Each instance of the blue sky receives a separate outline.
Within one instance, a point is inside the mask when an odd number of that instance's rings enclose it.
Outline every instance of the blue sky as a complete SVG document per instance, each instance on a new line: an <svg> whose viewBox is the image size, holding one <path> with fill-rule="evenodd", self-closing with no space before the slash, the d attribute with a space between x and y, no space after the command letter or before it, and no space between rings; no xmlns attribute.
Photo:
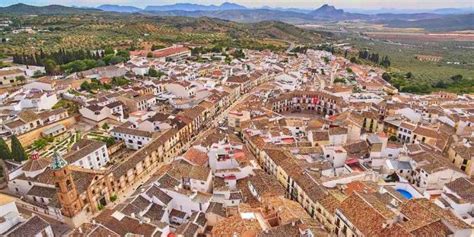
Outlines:
<svg viewBox="0 0 474 237"><path fill-rule="evenodd" d="M233 2L250 7L259 7L263 6L282 7L312 8L316 8L325 3L331 4L339 8L349 8L372 9L387 8L410 9L431 9L438 8L467 7L474 7L474 0L398 0L394 1L390 0L334 0L330 1L310 0L233 0ZM131 5L141 7L149 5L162 5L171 4L179 2L184 2L204 4L220 4L226 1L224 0L144 0L0 0L0 6L6 6L17 3L22 3L34 5L46 5L53 4L83 6L97 6L103 4L108 4Z"/></svg>

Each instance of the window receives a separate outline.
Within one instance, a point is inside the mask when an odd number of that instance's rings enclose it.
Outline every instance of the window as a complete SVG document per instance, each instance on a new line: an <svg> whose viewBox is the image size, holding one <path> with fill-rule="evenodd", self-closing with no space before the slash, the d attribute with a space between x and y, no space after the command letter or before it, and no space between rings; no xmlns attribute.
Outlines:
<svg viewBox="0 0 474 237"><path fill-rule="evenodd" d="M68 179L66 182L66 184L68 191L69 191L73 189L73 185L71 181L71 180Z"/></svg>

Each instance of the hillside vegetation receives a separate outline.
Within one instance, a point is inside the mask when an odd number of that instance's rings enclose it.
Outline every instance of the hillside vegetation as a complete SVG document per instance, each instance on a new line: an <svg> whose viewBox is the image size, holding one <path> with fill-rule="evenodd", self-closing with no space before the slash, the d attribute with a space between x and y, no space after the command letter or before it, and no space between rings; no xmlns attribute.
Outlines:
<svg viewBox="0 0 474 237"><path fill-rule="evenodd" d="M107 13L95 14L50 15L28 16L18 16L10 17L15 24L11 27L22 26L30 26L37 32L33 34L24 33L14 34L10 31L0 33L1 38L10 38L9 42L3 43L0 52L6 54L22 53L42 49L47 52L62 49L93 49L104 48L108 46L118 48L139 48L143 41L154 44L169 45L173 43L181 43L204 44L211 47L216 44L223 46L246 47L244 48L283 50L287 47L289 41L312 44L321 42L321 36L315 32L301 29L292 25L275 21L270 21L252 24L238 23L211 18L164 17L140 15L130 15Z"/></svg>

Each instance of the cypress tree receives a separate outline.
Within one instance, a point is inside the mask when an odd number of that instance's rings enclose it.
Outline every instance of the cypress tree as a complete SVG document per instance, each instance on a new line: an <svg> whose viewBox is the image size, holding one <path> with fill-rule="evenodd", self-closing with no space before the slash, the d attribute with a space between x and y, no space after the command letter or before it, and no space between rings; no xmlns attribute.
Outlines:
<svg viewBox="0 0 474 237"><path fill-rule="evenodd" d="M10 149L6 143L3 138L0 137L0 158L3 160L11 160L12 158L11 152Z"/></svg>
<svg viewBox="0 0 474 237"><path fill-rule="evenodd" d="M28 159L28 157L22 145L18 139L14 134L11 138L11 151L12 156L15 161L20 162L24 161Z"/></svg>

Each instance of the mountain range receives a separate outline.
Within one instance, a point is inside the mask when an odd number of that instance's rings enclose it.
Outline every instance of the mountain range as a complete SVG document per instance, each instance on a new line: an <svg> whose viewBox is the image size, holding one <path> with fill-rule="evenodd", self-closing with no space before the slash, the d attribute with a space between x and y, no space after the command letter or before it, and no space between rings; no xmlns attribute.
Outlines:
<svg viewBox="0 0 474 237"><path fill-rule="evenodd" d="M139 8L132 6L108 5L101 5L96 8L106 11L125 12L152 11L212 11L235 10L250 10L263 9L268 10L289 11L301 13L308 13L314 11L314 9L300 8L293 8L275 7L265 6L258 8L249 8L245 6L228 2L226 2L220 5L208 5L185 3L178 3L169 5L151 6L147 6L143 8ZM372 9L360 9L352 8L345 9L346 12L364 14L379 14L383 13L402 14L428 13L439 14L467 14L474 13L474 7L468 7L466 8L451 8L429 9L394 9L390 8Z"/></svg>
<svg viewBox="0 0 474 237"><path fill-rule="evenodd" d="M83 8L69 7L60 5L34 6L20 3L4 7L0 7L0 14L8 14L12 15L25 14L35 15L52 14L72 14L93 13L102 12L101 10L94 8Z"/></svg>
<svg viewBox="0 0 474 237"><path fill-rule="evenodd" d="M155 6L149 6L145 7L144 11L216 11L237 10L243 10L248 9L244 6L233 3L226 2L220 5L203 5L199 4L183 3L179 3L171 5Z"/></svg>
<svg viewBox="0 0 474 237"><path fill-rule="evenodd" d="M143 9L132 6L108 5L102 5L94 9L86 8L69 7L57 5L53 5L41 7L32 6L24 4L17 4L2 8L0 8L0 14L76 14L85 13L89 14L111 12L123 14L139 14L155 16L207 17L220 19L244 23L253 23L265 21L280 21L292 24L309 24L321 22L351 20L360 20L373 22L388 25L394 27L419 27L427 29L440 31L445 30L474 30L474 13L469 13L469 8L463 10L454 8L433 10L425 13L384 13L370 14L347 12L343 10L327 4L313 10L292 9L266 7L262 8L248 8L244 6L227 2L220 5L207 5L184 3L179 3L170 5L154 6L148 6ZM464 14L456 14L461 11Z"/></svg>

